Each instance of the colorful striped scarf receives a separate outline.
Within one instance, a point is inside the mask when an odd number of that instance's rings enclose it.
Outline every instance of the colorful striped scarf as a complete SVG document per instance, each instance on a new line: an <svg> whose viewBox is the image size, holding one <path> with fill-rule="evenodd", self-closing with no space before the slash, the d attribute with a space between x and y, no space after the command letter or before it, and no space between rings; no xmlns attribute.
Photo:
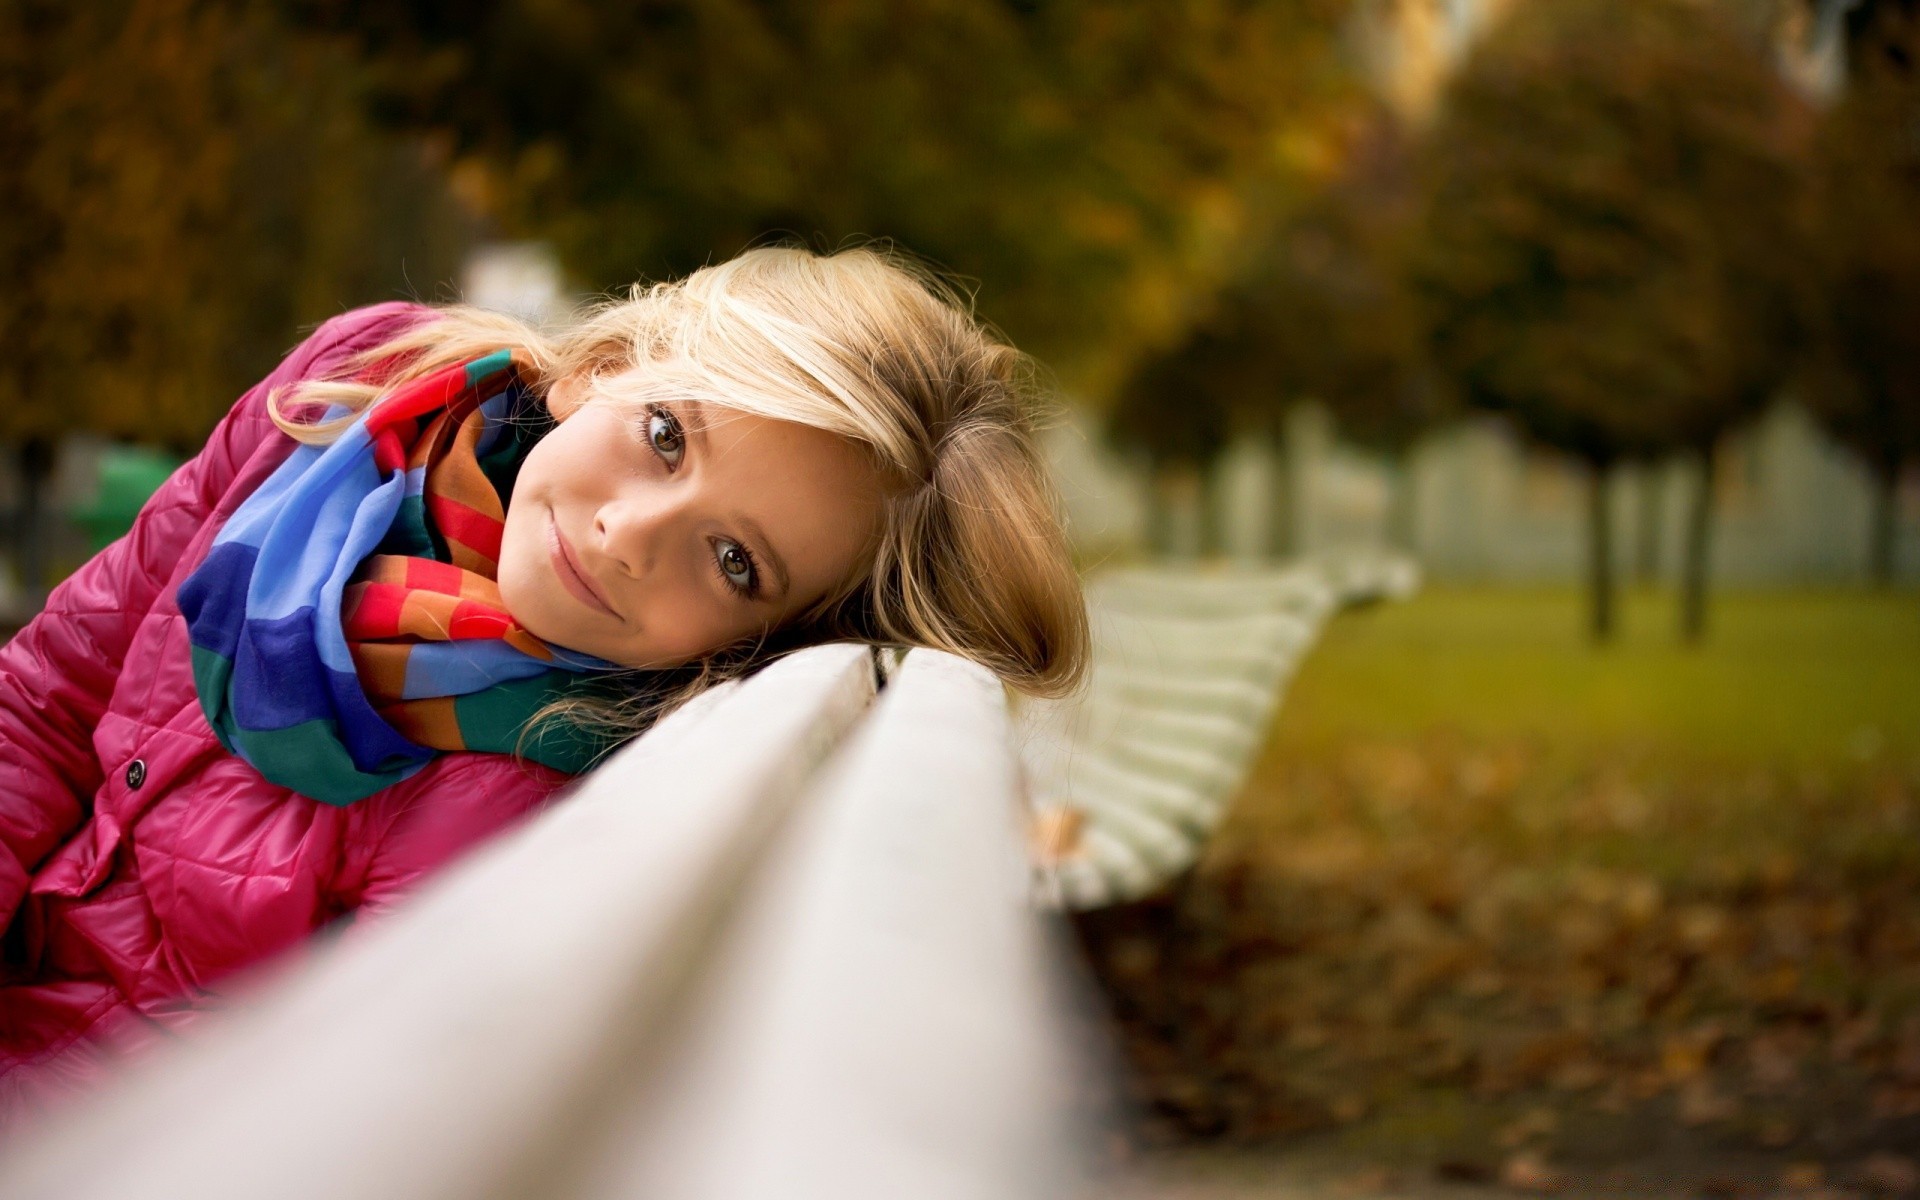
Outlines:
<svg viewBox="0 0 1920 1200"><path fill-rule="evenodd" d="M529 718L556 699L594 689L613 664L546 644L523 629L503 607L495 580L507 499L526 453L550 422L521 379L525 364L503 350L411 381L383 399L327 446L302 445L240 506L179 592L179 606L188 622L195 679L204 712L220 741L274 782L326 804L346 805L407 777L444 750L514 752L572 774L584 769L607 745L576 727L545 721L528 730Z"/></svg>

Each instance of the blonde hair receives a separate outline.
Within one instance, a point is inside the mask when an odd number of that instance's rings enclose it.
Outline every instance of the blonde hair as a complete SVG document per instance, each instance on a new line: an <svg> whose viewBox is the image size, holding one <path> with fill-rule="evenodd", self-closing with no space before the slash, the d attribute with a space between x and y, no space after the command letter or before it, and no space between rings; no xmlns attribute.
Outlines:
<svg viewBox="0 0 1920 1200"><path fill-rule="evenodd" d="M772 637L718 650L686 671L636 682L634 700L616 704L564 702L571 717L635 731L692 693L798 645L841 639L950 651L979 663L1022 692L1048 697L1075 689L1087 669L1088 637L1084 605L1050 482L1035 443L1036 392L1030 361L976 319L967 296L896 250L867 246L827 254L782 245L756 249L673 282L635 285L625 299L604 302L571 327L549 336L510 316L455 305L355 359L349 370L380 370L377 380L306 381L271 399L275 422L303 442L329 441L352 417L310 425L287 418L287 405L331 403L360 412L400 382L507 347L523 352L538 376L529 382L543 395L559 380L588 379L589 403L641 404L689 399L836 433L863 446L884 480L884 514L870 569Z"/></svg>

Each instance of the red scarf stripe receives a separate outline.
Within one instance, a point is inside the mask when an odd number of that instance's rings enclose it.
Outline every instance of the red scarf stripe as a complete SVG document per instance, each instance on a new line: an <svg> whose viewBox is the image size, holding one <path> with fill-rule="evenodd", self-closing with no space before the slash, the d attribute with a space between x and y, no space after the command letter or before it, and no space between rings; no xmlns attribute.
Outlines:
<svg viewBox="0 0 1920 1200"><path fill-rule="evenodd" d="M521 628L503 608L436 592L409 588L399 584L367 582L351 585L343 599L343 629L352 639L385 640L407 637L435 640L467 640L505 638ZM531 645L518 647L543 659L551 657L535 638Z"/></svg>
<svg viewBox="0 0 1920 1200"><path fill-rule="evenodd" d="M343 592L342 619L343 632L350 639L373 639L394 637L400 633L403 609L408 593L404 588L384 583L364 582L349 585Z"/></svg>
<svg viewBox="0 0 1920 1200"><path fill-rule="evenodd" d="M373 435L372 442L372 449L375 462L379 470L389 475L404 468L406 461L406 451L401 439L390 429L384 429Z"/></svg>
<svg viewBox="0 0 1920 1200"><path fill-rule="evenodd" d="M454 602L447 624L448 637L457 640L504 638L508 632L516 627L515 622L503 612L462 600Z"/></svg>
<svg viewBox="0 0 1920 1200"><path fill-rule="evenodd" d="M368 419L368 431L375 434L409 420L447 408L467 390L465 370L440 371L404 385L373 408ZM511 372L503 372L496 378L502 388L509 383Z"/></svg>
<svg viewBox="0 0 1920 1200"><path fill-rule="evenodd" d="M458 544L486 561L486 573L491 573L498 562L504 529L503 522L450 497L429 493L426 498L428 512L451 549Z"/></svg>
<svg viewBox="0 0 1920 1200"><path fill-rule="evenodd" d="M407 557L402 560L405 564L404 586L443 595L458 596L461 592L463 571L452 564L416 557Z"/></svg>

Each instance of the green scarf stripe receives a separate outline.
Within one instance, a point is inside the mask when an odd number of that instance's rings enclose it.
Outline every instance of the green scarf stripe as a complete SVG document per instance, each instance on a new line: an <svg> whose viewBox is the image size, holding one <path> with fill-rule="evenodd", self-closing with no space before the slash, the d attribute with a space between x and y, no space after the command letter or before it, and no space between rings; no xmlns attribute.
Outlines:
<svg viewBox="0 0 1920 1200"><path fill-rule="evenodd" d="M404 769L364 771L354 764L340 736L338 723L330 719L315 719L287 728L270 731L251 731L235 728L231 731L233 751L250 761L273 761L277 770L294 773L306 781L296 791L316 801L336 806L353 803L405 779L419 769L419 764L410 764Z"/></svg>
<svg viewBox="0 0 1920 1200"><path fill-rule="evenodd" d="M401 500L392 525L380 543L377 553L426 558L445 561L447 556L443 545L437 544L427 523L423 497L409 495Z"/></svg>
<svg viewBox="0 0 1920 1200"><path fill-rule="evenodd" d="M562 672L550 672L545 675L502 683L454 698L455 717L469 748L518 754L568 774L580 774L619 744L621 740L563 719L543 719L521 732L529 713L535 713L554 701L582 695L586 690L577 678ZM499 730L511 731L511 741L496 739Z"/></svg>

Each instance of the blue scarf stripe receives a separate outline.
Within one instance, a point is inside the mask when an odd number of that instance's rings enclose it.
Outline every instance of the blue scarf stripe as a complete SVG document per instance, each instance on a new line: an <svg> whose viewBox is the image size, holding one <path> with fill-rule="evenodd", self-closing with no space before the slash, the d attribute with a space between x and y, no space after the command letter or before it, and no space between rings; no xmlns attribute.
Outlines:
<svg viewBox="0 0 1920 1200"><path fill-rule="evenodd" d="M529 657L503 642L475 640L418 645L409 657L403 694L404 699L422 699L438 695L459 694L480 690L504 679L530 678L551 670L552 666Z"/></svg>
<svg viewBox="0 0 1920 1200"><path fill-rule="evenodd" d="M314 629L321 656L331 669L352 676L356 669L340 620L343 595L361 561L376 551L401 503L399 479L388 481L366 495L360 506L347 511L344 505L331 506L326 515L334 521L347 520L346 529L337 535L330 529L314 536L322 544L340 547L337 558L316 563L310 554L289 566L289 574L304 577L326 572L308 595L317 595L320 618ZM305 548L285 529L272 547L305 555ZM273 560L264 552L255 576L273 569Z"/></svg>
<svg viewBox="0 0 1920 1200"><path fill-rule="evenodd" d="M244 592L212 586L212 579L229 576L244 578L252 573L258 552L250 545L238 542L221 543L217 538L199 569L181 584L176 600L178 607L188 617L190 642L194 647L216 653L229 660L233 659L247 620Z"/></svg>
<svg viewBox="0 0 1920 1200"><path fill-rule="evenodd" d="M260 548L259 560L247 588L249 612L257 617L274 618L315 602L315 596L346 559L347 574L378 544L364 540L366 530L384 531L401 499L398 481L383 481L369 454L358 457L324 455L312 465L302 485L267 499L277 507L276 517L258 538L248 538ZM339 550L339 557L311 553L317 545ZM363 522L359 517L362 506L371 509ZM363 536L351 538L357 524Z"/></svg>
<svg viewBox="0 0 1920 1200"><path fill-rule="evenodd" d="M309 607L280 618L248 620L234 656L232 679L236 710L244 714L240 726L257 731L287 728L311 720L333 717L331 673L312 645L313 610Z"/></svg>

